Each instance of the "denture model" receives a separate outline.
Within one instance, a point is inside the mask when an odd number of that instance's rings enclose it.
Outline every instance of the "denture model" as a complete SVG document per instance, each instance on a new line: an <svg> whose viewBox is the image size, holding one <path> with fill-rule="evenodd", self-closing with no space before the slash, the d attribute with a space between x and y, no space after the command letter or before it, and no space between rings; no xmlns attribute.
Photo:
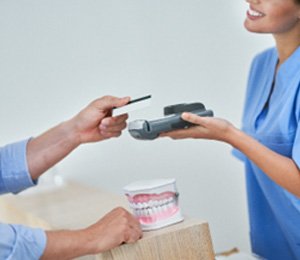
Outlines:
<svg viewBox="0 0 300 260"><path fill-rule="evenodd" d="M178 198L179 194L176 187L176 179L157 179L155 180L151 180L139 181L132 183L128 185L123 188L126 196L129 202L130 207L140 223L143 231L155 230L169 225L174 224L183 220L183 217L180 210L178 203Z"/></svg>

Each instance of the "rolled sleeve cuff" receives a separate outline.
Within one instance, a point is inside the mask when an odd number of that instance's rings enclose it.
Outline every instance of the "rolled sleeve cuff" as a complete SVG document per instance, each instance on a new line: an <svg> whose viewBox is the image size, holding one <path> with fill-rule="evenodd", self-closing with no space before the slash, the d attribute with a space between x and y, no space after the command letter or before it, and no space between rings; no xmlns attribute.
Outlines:
<svg viewBox="0 0 300 260"><path fill-rule="evenodd" d="M27 144L30 139L27 139L22 141L7 145L2 148L1 157L1 169L3 181L5 188L6 192L17 193L25 189L37 185L32 179L29 172L28 167L26 156L26 150Z"/></svg>
<svg viewBox="0 0 300 260"><path fill-rule="evenodd" d="M10 251L9 246L5 247L11 252L7 252L8 254L7 259L11 260L16 259L24 259L33 260L40 259L43 254L46 247L47 239L45 231L39 228L31 228L21 225L7 225L7 228L11 230L9 233L15 234L12 237L14 241L12 242Z"/></svg>

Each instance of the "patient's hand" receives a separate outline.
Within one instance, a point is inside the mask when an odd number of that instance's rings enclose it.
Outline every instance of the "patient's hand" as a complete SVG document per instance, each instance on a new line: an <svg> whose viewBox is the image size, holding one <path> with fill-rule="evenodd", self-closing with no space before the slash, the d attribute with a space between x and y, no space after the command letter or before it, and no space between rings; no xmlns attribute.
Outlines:
<svg viewBox="0 0 300 260"><path fill-rule="evenodd" d="M121 135L122 130L126 129L126 122L128 115L126 114L114 117L112 115L112 109L115 107L119 107L124 105L128 103L130 99L129 97L121 98L110 96L105 96L91 102L88 106L83 109L74 117L69 121L71 126L76 133L80 140L80 143L93 142L99 141L113 137L117 137Z"/></svg>
<svg viewBox="0 0 300 260"><path fill-rule="evenodd" d="M86 229L87 236L88 236L91 243L93 249L93 253L97 253L109 250L124 243L131 243L135 242L142 237L142 232L139 221L131 214L123 208L115 208L96 223Z"/></svg>
<svg viewBox="0 0 300 260"><path fill-rule="evenodd" d="M122 208L115 208L94 224L84 229L71 231L67 230L55 231L46 231L47 238L47 242L45 250L42 256L42 259L72 259L76 257L100 253L109 250L122 244L123 243L133 243L142 237L142 231L138 220L126 210Z"/></svg>

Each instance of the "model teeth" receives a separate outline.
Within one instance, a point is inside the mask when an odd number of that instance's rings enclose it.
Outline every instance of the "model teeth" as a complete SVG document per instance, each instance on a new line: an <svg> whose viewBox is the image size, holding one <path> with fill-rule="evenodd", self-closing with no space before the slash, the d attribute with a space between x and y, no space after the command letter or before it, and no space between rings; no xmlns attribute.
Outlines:
<svg viewBox="0 0 300 260"><path fill-rule="evenodd" d="M263 14L257 11L255 11L251 9L248 10L248 11L251 16L260 17L264 16L263 15Z"/></svg>
<svg viewBox="0 0 300 260"><path fill-rule="evenodd" d="M137 203L131 202L130 205L133 209L146 209L154 207L161 207L165 205L172 204L176 204L177 200L174 196L173 198L164 199L160 200L150 200L149 202Z"/></svg>
<svg viewBox="0 0 300 260"><path fill-rule="evenodd" d="M177 208L177 198L175 197L170 197L170 198L159 200L151 200L147 202L139 203L141 202L137 203L131 202L130 205L134 212L136 216L140 217L145 216L150 216L153 214L159 214L159 213L171 211L173 208Z"/></svg>
<svg viewBox="0 0 300 260"><path fill-rule="evenodd" d="M166 226L180 222L184 219L179 208L179 193L177 192L175 179L157 179L153 180L139 181L128 185L124 187L124 191L129 203L132 212L141 225L143 231L155 230Z"/></svg>

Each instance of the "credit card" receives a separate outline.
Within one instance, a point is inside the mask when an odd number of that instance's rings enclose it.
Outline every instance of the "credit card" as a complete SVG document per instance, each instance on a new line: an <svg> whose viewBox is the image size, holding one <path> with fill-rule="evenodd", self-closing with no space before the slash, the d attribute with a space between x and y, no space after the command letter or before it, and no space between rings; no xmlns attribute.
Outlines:
<svg viewBox="0 0 300 260"><path fill-rule="evenodd" d="M151 95L147 95L139 98L134 99L130 101L125 105L121 107L114 108L112 112L113 112L113 116L117 116L119 115L128 113L134 111L150 106L151 100Z"/></svg>

